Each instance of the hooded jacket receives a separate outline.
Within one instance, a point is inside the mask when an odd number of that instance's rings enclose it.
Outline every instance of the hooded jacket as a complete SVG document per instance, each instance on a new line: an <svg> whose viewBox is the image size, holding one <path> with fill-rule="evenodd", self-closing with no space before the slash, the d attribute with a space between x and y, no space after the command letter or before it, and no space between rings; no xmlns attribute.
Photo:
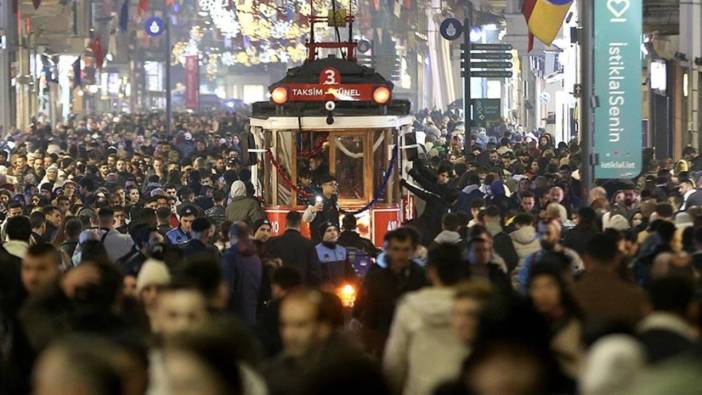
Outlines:
<svg viewBox="0 0 702 395"><path fill-rule="evenodd" d="M252 225L258 220L265 218L265 214L257 200L247 196L245 184L241 181L234 181L230 190L230 202L226 209L226 217L228 221L235 222L242 221Z"/></svg>
<svg viewBox="0 0 702 395"><path fill-rule="evenodd" d="M247 240L233 245L225 253L221 261L223 276L229 288L230 300L228 304L229 311L233 313L246 324L253 326L256 322L258 302L262 281L262 274L263 270L261 260L256 254L256 249L254 243Z"/></svg>
<svg viewBox="0 0 702 395"><path fill-rule="evenodd" d="M533 226L525 226L509 234L521 263L524 259L528 256L542 249L541 248L540 242L537 237L536 231Z"/></svg>
<svg viewBox="0 0 702 395"><path fill-rule="evenodd" d="M462 362L469 352L451 332L451 314L454 292L451 288L428 288L407 294L400 302L395 316L383 357L383 368L395 390L405 395L430 395L438 385L454 377L459 373Z"/></svg>

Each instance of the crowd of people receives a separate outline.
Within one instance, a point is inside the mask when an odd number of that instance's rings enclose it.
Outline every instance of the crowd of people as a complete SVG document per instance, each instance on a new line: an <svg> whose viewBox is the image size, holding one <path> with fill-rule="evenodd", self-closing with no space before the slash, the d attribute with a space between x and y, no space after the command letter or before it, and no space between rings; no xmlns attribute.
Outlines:
<svg viewBox="0 0 702 395"><path fill-rule="evenodd" d="M305 164L303 189L318 197L303 210L286 213L285 226L276 237L257 196L250 169L241 165L239 139L248 126L245 114L176 115L170 135L160 114L108 116L76 119L53 127L39 123L5 137L0 152L0 394L240 394L244 395L347 394L463 395L622 394L693 394L699 391L702 362L699 338L702 327L702 179L702 158L689 146L679 161L653 159L653 151L644 151L645 172L634 180L609 180L586 192L579 176L580 150L576 142L556 143L543 129L528 133L505 124L475 131L466 141L457 110L418 112L414 128L427 137L400 180L400 189L412 195L418 209L415 218L387 233L382 247L358 235L356 218L337 207L338 181L329 173L324 155L315 155Z"/></svg>

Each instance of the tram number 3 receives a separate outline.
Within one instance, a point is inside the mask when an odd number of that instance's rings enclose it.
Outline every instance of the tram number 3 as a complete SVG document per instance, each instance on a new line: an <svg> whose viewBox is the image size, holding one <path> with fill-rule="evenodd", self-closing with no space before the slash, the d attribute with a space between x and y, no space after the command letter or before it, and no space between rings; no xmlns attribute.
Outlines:
<svg viewBox="0 0 702 395"><path fill-rule="evenodd" d="M321 71L320 76L320 84L325 85L337 85L341 83L341 77L340 73L337 69L333 68L326 68Z"/></svg>

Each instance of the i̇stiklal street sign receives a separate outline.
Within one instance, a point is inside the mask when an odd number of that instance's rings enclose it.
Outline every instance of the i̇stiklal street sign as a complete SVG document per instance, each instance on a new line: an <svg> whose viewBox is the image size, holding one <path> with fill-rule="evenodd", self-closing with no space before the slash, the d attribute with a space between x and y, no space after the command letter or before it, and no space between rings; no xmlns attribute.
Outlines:
<svg viewBox="0 0 702 395"><path fill-rule="evenodd" d="M599 99L599 107L594 110L594 151L598 157L594 172L595 178L604 179L632 178L639 175L642 169L642 137L641 133L642 105L641 78L642 0L599 0L594 2L595 12L594 72L595 86L595 94Z"/></svg>

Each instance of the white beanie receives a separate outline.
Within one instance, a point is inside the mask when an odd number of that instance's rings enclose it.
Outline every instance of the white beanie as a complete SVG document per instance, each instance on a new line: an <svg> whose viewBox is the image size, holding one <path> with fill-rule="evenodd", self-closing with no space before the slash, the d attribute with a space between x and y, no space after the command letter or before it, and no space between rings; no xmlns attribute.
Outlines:
<svg viewBox="0 0 702 395"><path fill-rule="evenodd" d="M630 229L630 225L628 220L624 216L620 214L615 214L617 215L612 216L609 220L604 228L607 229L614 229L620 231L622 231Z"/></svg>
<svg viewBox="0 0 702 395"><path fill-rule="evenodd" d="M142 266L138 274L136 283L137 291L141 292L142 289L150 285L159 285L164 286L170 284L170 276L169 271L164 262L154 259L147 259L145 263Z"/></svg>
<svg viewBox="0 0 702 395"><path fill-rule="evenodd" d="M246 195L246 187L243 181L237 180L232 185L230 191L230 198L237 197L245 197Z"/></svg>
<svg viewBox="0 0 702 395"><path fill-rule="evenodd" d="M645 353L638 341L631 336L618 334L603 337L593 344L585 360L580 382L580 393L584 395L609 395L620 391L629 387L636 377L645 367L646 362Z"/></svg>

